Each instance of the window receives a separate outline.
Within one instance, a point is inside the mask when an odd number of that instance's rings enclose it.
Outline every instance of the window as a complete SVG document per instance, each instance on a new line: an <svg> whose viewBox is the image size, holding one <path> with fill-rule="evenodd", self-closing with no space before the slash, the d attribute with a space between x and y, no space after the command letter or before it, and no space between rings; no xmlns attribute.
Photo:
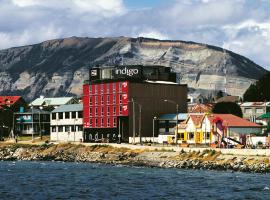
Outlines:
<svg viewBox="0 0 270 200"><path fill-rule="evenodd" d="M90 127L92 127L93 123L92 122L92 118L90 118L89 123L90 123Z"/></svg>
<svg viewBox="0 0 270 200"><path fill-rule="evenodd" d="M75 126L77 127L77 131L83 131L83 126L79 125Z"/></svg>
<svg viewBox="0 0 270 200"><path fill-rule="evenodd" d="M104 91L103 89L105 89L103 87L105 86L102 84L100 86L102 95Z"/></svg>
<svg viewBox="0 0 270 200"><path fill-rule="evenodd" d="M256 108L256 113L264 113L264 112L263 108Z"/></svg>
<svg viewBox="0 0 270 200"><path fill-rule="evenodd" d="M179 135L179 139L182 140L184 140L184 133L179 133L181 134L177 134Z"/></svg>
<svg viewBox="0 0 270 200"><path fill-rule="evenodd" d="M121 105L122 101L122 94L120 94L119 97L119 102Z"/></svg>
<svg viewBox="0 0 270 200"><path fill-rule="evenodd" d="M104 102L104 96L101 96L101 103L103 106Z"/></svg>
<svg viewBox="0 0 270 200"><path fill-rule="evenodd" d="M95 110L95 116L99 115L98 114L98 107L96 107Z"/></svg>
<svg viewBox="0 0 270 200"><path fill-rule="evenodd" d="M63 119L63 113L61 111L59 114L58 112L58 117L59 119Z"/></svg>
<svg viewBox="0 0 270 200"><path fill-rule="evenodd" d="M101 107L101 115L104 116L104 107Z"/></svg>
<svg viewBox="0 0 270 200"><path fill-rule="evenodd" d="M107 118L107 127L111 126L110 125L110 118Z"/></svg>
<svg viewBox="0 0 270 200"><path fill-rule="evenodd" d="M210 139L210 132L206 132L206 139Z"/></svg>
<svg viewBox="0 0 270 200"><path fill-rule="evenodd" d="M65 126L65 132L70 132L71 130L70 126Z"/></svg>
<svg viewBox="0 0 270 200"><path fill-rule="evenodd" d="M120 105L119 108L119 114L122 115L122 105Z"/></svg>
<svg viewBox="0 0 270 200"><path fill-rule="evenodd" d="M244 112L250 114L252 113L252 109L250 108L246 108L245 107Z"/></svg>
<svg viewBox="0 0 270 200"><path fill-rule="evenodd" d="M78 111L78 118L82 118L83 116L82 117L83 113L82 111Z"/></svg>
<svg viewBox="0 0 270 200"><path fill-rule="evenodd" d="M92 85L90 85L89 88L89 93L92 93Z"/></svg>
<svg viewBox="0 0 270 200"><path fill-rule="evenodd" d="M193 140L194 138L194 134L195 133L191 132L189 134L189 140Z"/></svg>
<svg viewBox="0 0 270 200"><path fill-rule="evenodd" d="M110 97L111 96L107 95L107 104L110 104Z"/></svg>
<svg viewBox="0 0 270 200"><path fill-rule="evenodd" d="M52 119L56 119L56 113L52 113Z"/></svg>
<svg viewBox="0 0 270 200"><path fill-rule="evenodd" d="M72 112L72 119L75 119L76 117L76 112Z"/></svg>
<svg viewBox="0 0 270 200"><path fill-rule="evenodd" d="M95 105L99 104L98 103L98 96L95 96Z"/></svg>
<svg viewBox="0 0 270 200"><path fill-rule="evenodd" d="M116 83L113 83L113 92L117 91L116 90Z"/></svg>
<svg viewBox="0 0 270 200"><path fill-rule="evenodd" d="M113 104L116 104L116 96L114 94L113 99Z"/></svg>
<svg viewBox="0 0 270 200"><path fill-rule="evenodd" d="M56 132L56 126L52 126L51 129L52 132Z"/></svg>
<svg viewBox="0 0 270 200"><path fill-rule="evenodd" d="M96 117L95 122L95 126L98 126L98 119Z"/></svg>
<svg viewBox="0 0 270 200"><path fill-rule="evenodd" d="M104 127L104 120L105 119L101 118L101 127Z"/></svg>
<svg viewBox="0 0 270 200"><path fill-rule="evenodd" d="M63 126L58 126L58 132L63 132Z"/></svg>
<svg viewBox="0 0 270 200"><path fill-rule="evenodd" d="M122 83L120 81L119 86L119 92L123 91L122 90Z"/></svg>
<svg viewBox="0 0 270 200"><path fill-rule="evenodd" d="M71 127L71 131L74 132L76 131L76 129L75 125L72 125Z"/></svg>
<svg viewBox="0 0 270 200"><path fill-rule="evenodd" d="M89 114L90 112L90 116L92 116L92 107L90 107Z"/></svg>
<svg viewBox="0 0 270 200"><path fill-rule="evenodd" d="M90 97L89 100L90 103L88 104L92 105L92 97Z"/></svg>
<svg viewBox="0 0 270 200"><path fill-rule="evenodd" d="M116 127L117 125L117 120L114 116L113 121L113 126Z"/></svg>
<svg viewBox="0 0 270 200"><path fill-rule="evenodd" d="M116 107L114 105L113 110L113 115L116 115Z"/></svg>
<svg viewBox="0 0 270 200"><path fill-rule="evenodd" d="M65 119L69 119L70 117L70 113L69 112L65 112Z"/></svg>
<svg viewBox="0 0 270 200"><path fill-rule="evenodd" d="M42 115L41 114L41 118L45 121L47 121L47 119L48 119L46 114Z"/></svg>
<svg viewBox="0 0 270 200"><path fill-rule="evenodd" d="M98 85L95 85L95 94L98 94Z"/></svg>
<svg viewBox="0 0 270 200"><path fill-rule="evenodd" d="M110 88L108 83L107 85L107 94L111 93L110 92Z"/></svg>

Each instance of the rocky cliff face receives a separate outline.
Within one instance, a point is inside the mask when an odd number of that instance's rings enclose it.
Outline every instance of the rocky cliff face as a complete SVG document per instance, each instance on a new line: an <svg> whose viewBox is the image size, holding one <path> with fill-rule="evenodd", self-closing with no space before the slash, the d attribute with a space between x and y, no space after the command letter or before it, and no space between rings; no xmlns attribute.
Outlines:
<svg viewBox="0 0 270 200"><path fill-rule="evenodd" d="M46 96L81 95L83 80L88 79L88 71L89 67L99 64L103 65L126 64L143 64L148 65L152 64L170 66L175 71L180 73L179 80L182 83L187 83L189 87L204 92L208 92L212 90L222 90L232 95L242 95L252 82L253 82L267 72L267 71L250 60L244 57L217 47L190 42L178 41L165 41L142 38L128 38L124 37L112 38L85 38L71 37L71 38L51 40L38 44L1 50L0 53L0 94L10 95L15 94L24 96L28 101L42 94Z"/></svg>

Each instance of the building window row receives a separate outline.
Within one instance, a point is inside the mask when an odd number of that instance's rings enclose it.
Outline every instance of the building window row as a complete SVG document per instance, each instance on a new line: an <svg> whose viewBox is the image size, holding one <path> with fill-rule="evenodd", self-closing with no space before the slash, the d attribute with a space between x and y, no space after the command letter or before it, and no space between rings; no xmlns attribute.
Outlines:
<svg viewBox="0 0 270 200"><path fill-rule="evenodd" d="M123 86L123 84L126 84L122 82L118 82L120 83L103 84L90 85L89 89L89 93L91 94L95 93L93 94L103 93L101 94L106 93L108 94L111 93L110 90L111 84L112 86L112 92L114 93L116 92L117 84L118 84L118 88L119 92L122 92ZM93 90L94 87L94 92Z"/></svg>
<svg viewBox="0 0 270 200"><path fill-rule="evenodd" d="M68 133L72 132L83 131L83 126L81 125L61 125L59 126L51 126L51 132L66 132Z"/></svg>
<svg viewBox="0 0 270 200"><path fill-rule="evenodd" d="M66 112L52 113L52 120L61 119L75 119L82 118L83 116L82 111L77 111L79 112L72 111L74 112Z"/></svg>
<svg viewBox="0 0 270 200"><path fill-rule="evenodd" d="M100 98L100 104L103 105L105 104L105 101L107 105L112 104L117 104L117 99L115 94L113 97L112 102L111 104L111 100L110 95L106 95L106 97L105 99L105 96L101 95ZM95 100L95 104L94 102L95 105L99 105L99 100L98 96L90 96L89 99L89 104L90 106L93 105L93 100ZM119 104L122 104L123 102L123 94L119 94ZM104 100L106 99L106 101Z"/></svg>
<svg viewBox="0 0 270 200"><path fill-rule="evenodd" d="M113 106L112 109L112 114L111 111L111 106L101 106L99 111L99 107L90 107L89 110L89 115L92 116L103 116L107 115L105 116L116 115L117 113L117 106ZM121 105L119 105L119 111L118 115L122 115L123 113L123 106ZM106 114L105 112L106 110Z"/></svg>
<svg viewBox="0 0 270 200"><path fill-rule="evenodd" d="M90 118L89 121L90 127L111 127L111 118L107 118L107 120L104 120L104 118L94 118ZM116 117L112 118L113 120L113 127L116 127L117 125L117 118ZM100 126L99 123L99 119L100 119ZM95 121L95 126L94 124ZM106 125L105 123L106 121Z"/></svg>

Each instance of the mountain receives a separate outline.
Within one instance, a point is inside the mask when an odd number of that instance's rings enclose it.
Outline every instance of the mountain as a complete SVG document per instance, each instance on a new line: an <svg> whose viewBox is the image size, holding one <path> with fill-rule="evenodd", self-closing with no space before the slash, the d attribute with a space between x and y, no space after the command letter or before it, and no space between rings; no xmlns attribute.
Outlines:
<svg viewBox="0 0 270 200"><path fill-rule="evenodd" d="M10 95L14 94L24 96L25 99L30 100L40 95L48 96L82 95L82 82L88 78L88 68L97 64L103 65L126 64L164 65L172 67L174 71L179 72L179 81L182 83L187 83L191 91L199 91L202 93L207 93L214 90L225 90L228 94L235 95L242 95L249 86L268 71L246 58L227 50L213 46L191 42L166 40L160 40L145 38L130 38L126 37L106 38L90 38L73 37L69 38L50 40L37 44L0 50L0 94Z"/></svg>

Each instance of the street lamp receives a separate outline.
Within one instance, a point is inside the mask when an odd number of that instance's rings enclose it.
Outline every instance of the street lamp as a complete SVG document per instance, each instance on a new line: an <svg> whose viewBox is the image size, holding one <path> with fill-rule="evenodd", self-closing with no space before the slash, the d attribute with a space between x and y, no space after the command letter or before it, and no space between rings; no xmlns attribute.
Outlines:
<svg viewBox="0 0 270 200"><path fill-rule="evenodd" d="M175 138L175 142L177 145L177 141L178 137L177 139L178 133L178 116L179 108L179 104L172 100L166 99L163 101L166 102L171 103L176 105L176 131Z"/></svg>
<svg viewBox="0 0 270 200"><path fill-rule="evenodd" d="M131 101L128 102L132 102L133 119L133 145L135 142L135 131L136 133L135 125L136 127L135 122L135 115L136 117L135 112L135 105L136 103L139 107L139 130L140 144L142 143L141 138L141 119L142 105L134 101L134 98L132 98Z"/></svg>
<svg viewBox="0 0 270 200"><path fill-rule="evenodd" d="M152 141L153 139L153 143L154 145L154 141L155 127L155 121L157 118L158 117L154 116L153 121L153 136Z"/></svg>

